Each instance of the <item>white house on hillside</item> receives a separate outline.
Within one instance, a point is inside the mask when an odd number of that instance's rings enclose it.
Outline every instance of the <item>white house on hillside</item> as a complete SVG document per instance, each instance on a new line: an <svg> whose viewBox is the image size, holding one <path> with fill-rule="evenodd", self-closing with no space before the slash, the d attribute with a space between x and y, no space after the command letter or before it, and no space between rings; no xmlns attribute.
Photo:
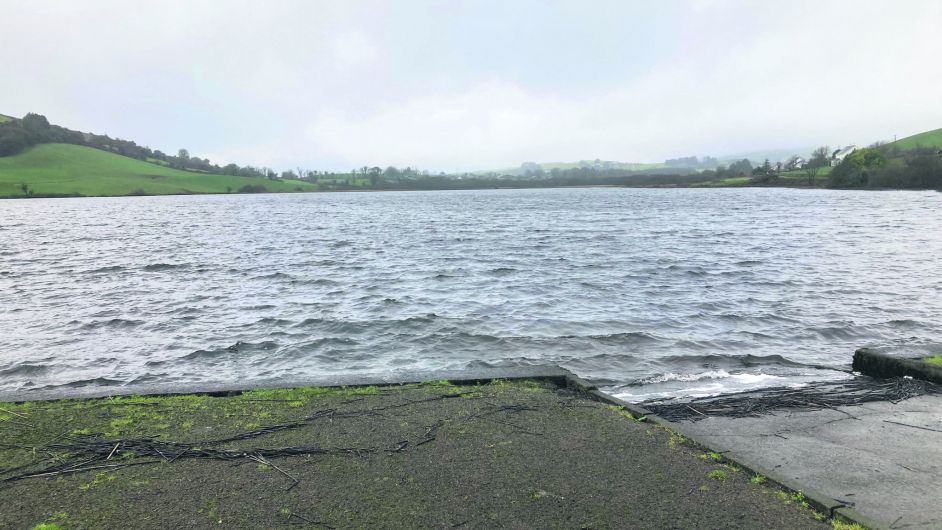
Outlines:
<svg viewBox="0 0 942 530"><path fill-rule="evenodd" d="M805 160L801 157L797 155L794 155L784 162L784 170L789 171L803 168L805 164Z"/></svg>
<svg viewBox="0 0 942 530"><path fill-rule="evenodd" d="M856 149L856 145L851 145L835 150L832 155L830 163L832 167L839 165L849 154L853 153Z"/></svg>

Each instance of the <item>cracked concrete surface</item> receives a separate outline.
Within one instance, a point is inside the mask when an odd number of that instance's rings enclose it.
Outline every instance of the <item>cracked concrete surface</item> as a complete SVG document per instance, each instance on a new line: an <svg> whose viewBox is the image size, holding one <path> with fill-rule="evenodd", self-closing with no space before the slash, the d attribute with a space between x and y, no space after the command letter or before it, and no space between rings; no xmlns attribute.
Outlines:
<svg viewBox="0 0 942 530"><path fill-rule="evenodd" d="M681 422L682 430L697 437L715 449L763 466L820 492L891 528L942 528L942 396L921 396L897 403L882 402L814 411L782 411L754 418L731 418L711 417L695 422Z"/></svg>

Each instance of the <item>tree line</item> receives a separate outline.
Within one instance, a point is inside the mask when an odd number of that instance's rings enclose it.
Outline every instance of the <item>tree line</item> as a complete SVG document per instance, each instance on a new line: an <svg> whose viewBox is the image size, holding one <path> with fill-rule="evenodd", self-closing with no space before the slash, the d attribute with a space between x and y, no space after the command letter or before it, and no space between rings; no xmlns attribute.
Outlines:
<svg viewBox="0 0 942 530"><path fill-rule="evenodd" d="M878 143L867 148L859 149L850 154L828 174L828 186L835 188L882 188L905 189L931 189L942 190L942 150L937 148L919 147L907 150L901 150L893 144L882 144Z"/></svg>
<svg viewBox="0 0 942 530"><path fill-rule="evenodd" d="M753 166L751 161L745 159L701 173L712 180L737 177L748 177L751 184L766 185L793 185L798 184L814 187L822 186L837 189L933 189L942 190L942 150L937 148L921 147L903 150L892 143L876 143L866 148L857 149L839 161L833 161L834 154L828 146L821 146L813 151L809 160L799 167L793 164L795 157L788 162L773 164L767 159L761 164ZM833 167L825 176L823 168Z"/></svg>
<svg viewBox="0 0 942 530"><path fill-rule="evenodd" d="M87 146L178 169L214 174L267 178L271 180L301 180L315 184L322 190L376 189L380 190L463 189L502 187L545 187L591 185L632 186L684 186L736 177L749 177L752 183L763 185L785 185L782 173L789 173L789 183L795 183L795 173L800 175L798 182L810 186L821 186L822 169L831 165L833 155L827 145L814 150L810 159L799 168L793 165L797 159L773 165L768 159L755 167L748 158L717 166L717 159L689 157L669 160L666 168L639 170L591 167L543 170L536 163L521 176L498 174L433 174L414 168L366 166L343 173L296 168L278 173L267 167L242 166L232 163L220 167L207 159L189 155L188 149L180 149L175 156L127 140L72 130L49 123L44 115L29 113L21 119L0 123L0 156L14 155L40 143L65 143ZM900 149L893 144L878 143L851 153L832 169L823 184L833 188L879 188L942 189L942 151L936 148ZM677 167L694 163L716 167L703 170Z"/></svg>

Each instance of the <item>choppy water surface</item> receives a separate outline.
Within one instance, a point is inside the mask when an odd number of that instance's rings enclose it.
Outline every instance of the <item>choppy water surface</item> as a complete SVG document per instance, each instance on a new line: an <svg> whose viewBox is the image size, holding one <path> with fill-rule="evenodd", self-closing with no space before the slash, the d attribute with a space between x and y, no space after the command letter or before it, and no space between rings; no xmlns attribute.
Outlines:
<svg viewBox="0 0 942 530"><path fill-rule="evenodd" d="M864 345L942 341L942 194L930 192L803 191L779 189L713 190L567 189L561 190L160 197L0 201L0 390L140 383L247 381L285 377L558 363L630 399L797 383L844 376L852 351Z"/></svg>

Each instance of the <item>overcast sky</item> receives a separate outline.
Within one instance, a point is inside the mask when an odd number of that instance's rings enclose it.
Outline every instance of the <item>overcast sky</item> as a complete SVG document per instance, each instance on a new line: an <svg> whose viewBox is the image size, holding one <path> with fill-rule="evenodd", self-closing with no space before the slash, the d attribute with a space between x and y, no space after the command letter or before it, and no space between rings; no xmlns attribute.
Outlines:
<svg viewBox="0 0 942 530"><path fill-rule="evenodd" d="M341 170L368 165L396 165L448 171L518 166L523 161L617 160L641 162L694 154L716 156L753 150L871 142L942 127L942 3L936 0L830 1L406 1L251 1L0 0L0 113L20 116L32 110L70 128L114 135L173 153L182 146L215 162Z"/></svg>

